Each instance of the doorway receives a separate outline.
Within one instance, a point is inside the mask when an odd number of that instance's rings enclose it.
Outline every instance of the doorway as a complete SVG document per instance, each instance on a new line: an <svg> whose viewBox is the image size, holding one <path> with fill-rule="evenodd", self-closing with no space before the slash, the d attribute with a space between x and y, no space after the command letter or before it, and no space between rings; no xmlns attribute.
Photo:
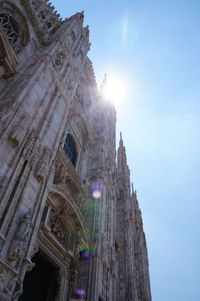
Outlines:
<svg viewBox="0 0 200 301"><path fill-rule="evenodd" d="M23 286L23 294L20 296L19 301L55 301L55 299L59 289L58 276L58 270L44 255L39 252L34 257L32 260L36 265L31 271L26 273Z"/></svg>

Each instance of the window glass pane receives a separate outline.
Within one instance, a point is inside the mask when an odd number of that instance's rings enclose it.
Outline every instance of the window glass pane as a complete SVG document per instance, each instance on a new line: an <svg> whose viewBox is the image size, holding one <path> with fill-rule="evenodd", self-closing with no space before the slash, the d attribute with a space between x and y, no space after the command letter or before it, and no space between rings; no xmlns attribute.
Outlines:
<svg viewBox="0 0 200 301"><path fill-rule="evenodd" d="M76 162L77 154L75 144L73 139L71 135L69 134L68 134L65 141L64 146L63 148L66 154L72 163L74 166Z"/></svg>

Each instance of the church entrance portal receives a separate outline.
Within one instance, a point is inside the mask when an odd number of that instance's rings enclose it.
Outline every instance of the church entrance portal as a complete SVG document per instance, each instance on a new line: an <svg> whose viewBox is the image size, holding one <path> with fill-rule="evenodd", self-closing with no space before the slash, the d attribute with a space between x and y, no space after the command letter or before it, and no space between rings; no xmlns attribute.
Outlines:
<svg viewBox="0 0 200 301"><path fill-rule="evenodd" d="M23 290L23 294L20 296L19 301L55 301L56 295L58 291L58 269L51 264L44 256L39 253L37 253L32 260L36 265L35 266L30 272L27 272L24 281Z"/></svg>

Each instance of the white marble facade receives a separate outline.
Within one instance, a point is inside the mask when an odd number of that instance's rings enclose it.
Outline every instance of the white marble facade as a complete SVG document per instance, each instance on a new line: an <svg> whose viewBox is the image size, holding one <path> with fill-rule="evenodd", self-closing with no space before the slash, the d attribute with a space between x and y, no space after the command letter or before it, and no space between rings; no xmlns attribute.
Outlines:
<svg viewBox="0 0 200 301"><path fill-rule="evenodd" d="M130 192L130 180L122 138L121 139L116 162L115 132L116 128L116 112L112 105L104 101L103 97L97 89L92 63L87 56L90 47L88 27L83 27L83 13L78 13L63 21L47 0L0 0L0 255L0 300L5 301L64 301L78 299L93 301L151 301L147 251L141 216L135 191Z"/></svg>

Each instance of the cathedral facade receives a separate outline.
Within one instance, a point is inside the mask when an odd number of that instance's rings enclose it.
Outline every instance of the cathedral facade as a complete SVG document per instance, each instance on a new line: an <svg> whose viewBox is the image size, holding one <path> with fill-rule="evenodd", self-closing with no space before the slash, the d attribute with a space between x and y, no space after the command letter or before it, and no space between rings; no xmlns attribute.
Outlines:
<svg viewBox="0 0 200 301"><path fill-rule="evenodd" d="M87 55L90 48L88 27L83 26L84 13L77 13L63 21L48 0L0 0L0 301L69 301L75 300L100 301L151 301L150 285L146 241L136 193L130 186L130 173L127 163L125 147L121 135L118 150L116 155L116 110L97 88L92 64Z"/></svg>

